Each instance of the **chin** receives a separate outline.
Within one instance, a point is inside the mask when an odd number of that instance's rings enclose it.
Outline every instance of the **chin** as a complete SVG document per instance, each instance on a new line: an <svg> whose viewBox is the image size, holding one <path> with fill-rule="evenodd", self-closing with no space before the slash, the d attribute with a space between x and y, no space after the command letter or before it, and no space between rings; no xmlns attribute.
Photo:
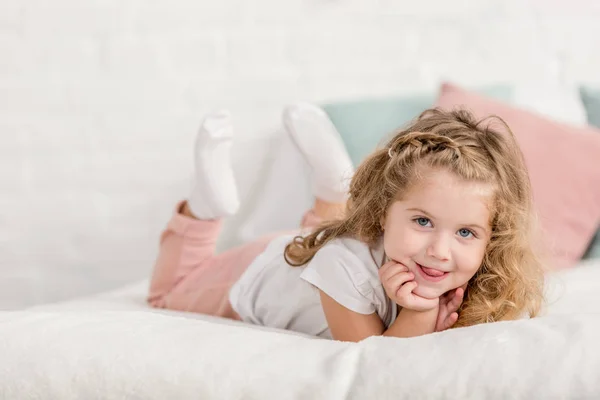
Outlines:
<svg viewBox="0 0 600 400"><path fill-rule="evenodd" d="M436 288L425 286L421 286L421 282L419 286L412 292L415 294L421 297L422 297L430 299L438 298L446 292L441 288Z"/></svg>

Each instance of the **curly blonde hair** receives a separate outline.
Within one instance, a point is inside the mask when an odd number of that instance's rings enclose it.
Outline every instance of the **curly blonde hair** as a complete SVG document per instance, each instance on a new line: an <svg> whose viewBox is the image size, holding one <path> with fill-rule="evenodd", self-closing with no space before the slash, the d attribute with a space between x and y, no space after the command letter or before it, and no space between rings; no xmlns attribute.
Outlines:
<svg viewBox="0 0 600 400"><path fill-rule="evenodd" d="M414 185L421 165L437 168L445 168L465 180L491 183L494 190L490 213L491 236L481 266L468 283L463 303L459 311L459 318L454 327L470 326L481 323L516 319L527 313L531 318L538 314L543 300L543 272L533 240L535 215L533 211L530 182L521 151L512 132L503 120L495 115L478 121L466 110L445 111L438 109L431 109L424 112L409 126L395 133L387 143L368 157L358 168L350 184L349 197L343 219L325 222L307 236L297 236L286 247L284 255L289 266L300 266L309 262L319 249L335 238L352 237L374 247L383 234L381 221L385 219L388 208ZM505 132L492 127L492 121L498 121Z"/></svg>

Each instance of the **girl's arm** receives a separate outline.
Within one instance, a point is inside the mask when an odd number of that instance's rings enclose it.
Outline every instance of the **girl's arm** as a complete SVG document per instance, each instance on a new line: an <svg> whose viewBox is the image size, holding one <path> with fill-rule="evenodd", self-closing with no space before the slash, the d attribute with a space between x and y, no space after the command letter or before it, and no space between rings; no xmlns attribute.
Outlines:
<svg viewBox="0 0 600 400"><path fill-rule="evenodd" d="M371 336L379 336L412 337L434 332L438 312L437 308L421 312L410 310L403 308L392 325L386 330L384 325L377 313L367 315L354 312L341 305L322 291L320 291L321 302L333 339L343 341L357 342Z"/></svg>
<svg viewBox="0 0 600 400"><path fill-rule="evenodd" d="M404 308L399 313L397 318L387 330L382 334L385 336L402 337L404 338L418 336L435 332L436 325L438 314L438 308L434 308L426 311L416 311Z"/></svg>

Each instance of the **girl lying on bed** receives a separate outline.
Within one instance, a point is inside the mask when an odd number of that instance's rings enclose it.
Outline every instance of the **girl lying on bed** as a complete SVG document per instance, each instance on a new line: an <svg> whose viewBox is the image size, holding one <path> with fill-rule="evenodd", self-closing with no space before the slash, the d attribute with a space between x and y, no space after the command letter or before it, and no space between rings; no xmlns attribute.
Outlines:
<svg viewBox="0 0 600 400"><path fill-rule="evenodd" d="M384 147L375 151L354 171L338 132L322 110L306 103L286 108L283 118L285 128L313 170L315 203L304 216L300 232L275 234L216 255L215 246L223 218L236 212L239 204L229 156L233 133L228 112L218 112L205 118L197 137L195 149L195 183L188 199L180 203L162 235L148 300L155 307L197 312L339 340L356 341L375 335L410 337L451 328L537 315L542 299L542 272L530 240L532 213L530 182L518 145L508 127L500 120L504 133L490 127L491 119L477 121L465 110L446 112L435 109L426 111L408 127L397 132Z"/></svg>

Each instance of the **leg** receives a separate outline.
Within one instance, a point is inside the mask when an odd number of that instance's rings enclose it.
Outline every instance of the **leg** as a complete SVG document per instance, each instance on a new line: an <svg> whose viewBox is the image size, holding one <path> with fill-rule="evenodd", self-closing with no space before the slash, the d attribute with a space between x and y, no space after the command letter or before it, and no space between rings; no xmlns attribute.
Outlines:
<svg viewBox="0 0 600 400"><path fill-rule="evenodd" d="M148 302L154 307L167 308L167 297L176 285L186 277L201 263L213 257L216 243L221 226L221 219L207 220L200 220L189 216L189 209L187 203L183 202L177 206L174 214L160 237L160 251L155 265L150 287ZM184 207L188 216L182 213Z"/></svg>
<svg viewBox="0 0 600 400"><path fill-rule="evenodd" d="M188 201L189 207L194 216L200 219L210 219L234 214L239 206L238 196L230 158L230 153L233 136L233 130L231 122L231 117L228 111L223 110L208 115L203 121L196 138L194 159L195 169L191 192Z"/></svg>
<svg viewBox="0 0 600 400"><path fill-rule="evenodd" d="M161 236L159 253L151 283L148 301L153 307L194 312L234 319L239 319L229 303L228 296L230 287L236 282L247 267L266 247L273 237L266 237L218 255L214 254L215 245L221 226L221 219L201 220L189 215L189 209L185 203L181 203L178 207L167 227Z"/></svg>
<svg viewBox="0 0 600 400"><path fill-rule="evenodd" d="M178 205L175 213L161 237L159 255L154 269L148 301L152 306L202 312L215 315L232 316L223 299L227 297L223 290L253 259L251 252L244 252L244 257L228 260L225 255L214 256L215 246L221 226L221 218L234 213L238 206L237 192L230 163L229 154L232 138L232 132L229 114L225 112L217 112L206 117L198 133L195 148L195 174L189 201Z"/></svg>
<svg viewBox="0 0 600 400"><path fill-rule="evenodd" d="M349 182L354 170L353 166L342 139L335 127L324 111L318 107L310 104L300 103L289 107L285 109L282 117L285 128L311 168L313 176L313 190L315 197L315 202L312 209L305 214L302 221L302 227L313 227L325 220L341 218L345 209Z"/></svg>
<svg viewBox="0 0 600 400"><path fill-rule="evenodd" d="M303 217L301 223L301 228L312 228L317 226L324 221L326 221L343 217L344 211L346 206L345 202L339 203L331 203L319 198L316 198L312 209L306 212Z"/></svg>
<svg viewBox="0 0 600 400"><path fill-rule="evenodd" d="M148 299L149 303L155 307L189 311L235 319L240 319L231 307L228 298L229 290L249 265L266 247L270 241L281 233L266 236L247 244L218 255L214 255L215 244L221 225L220 220L200 220L195 217L186 203L181 203L161 237L161 250L157 261ZM306 213L302 222L302 228L311 228L326 220L337 218L343 213L345 203L330 203L317 198L312 209Z"/></svg>
<svg viewBox="0 0 600 400"><path fill-rule="evenodd" d="M354 168L343 141L339 133L325 112L320 108L314 105L306 103L300 103L288 107L284 110L282 119L284 127L312 170L313 190L315 197L329 203L341 203L346 202L350 180L354 172Z"/></svg>
<svg viewBox="0 0 600 400"><path fill-rule="evenodd" d="M151 284L148 302L155 307L194 312L234 319L240 319L230 305L228 295L231 287L256 257L263 252L270 241L279 234L270 235L218 255L214 254L215 245L221 226L221 219L201 220L196 218L186 203L181 202L161 237L161 247ZM344 208L345 203L330 203L317 198L313 209L306 213L302 223L303 227L311 228L326 220L339 217Z"/></svg>

